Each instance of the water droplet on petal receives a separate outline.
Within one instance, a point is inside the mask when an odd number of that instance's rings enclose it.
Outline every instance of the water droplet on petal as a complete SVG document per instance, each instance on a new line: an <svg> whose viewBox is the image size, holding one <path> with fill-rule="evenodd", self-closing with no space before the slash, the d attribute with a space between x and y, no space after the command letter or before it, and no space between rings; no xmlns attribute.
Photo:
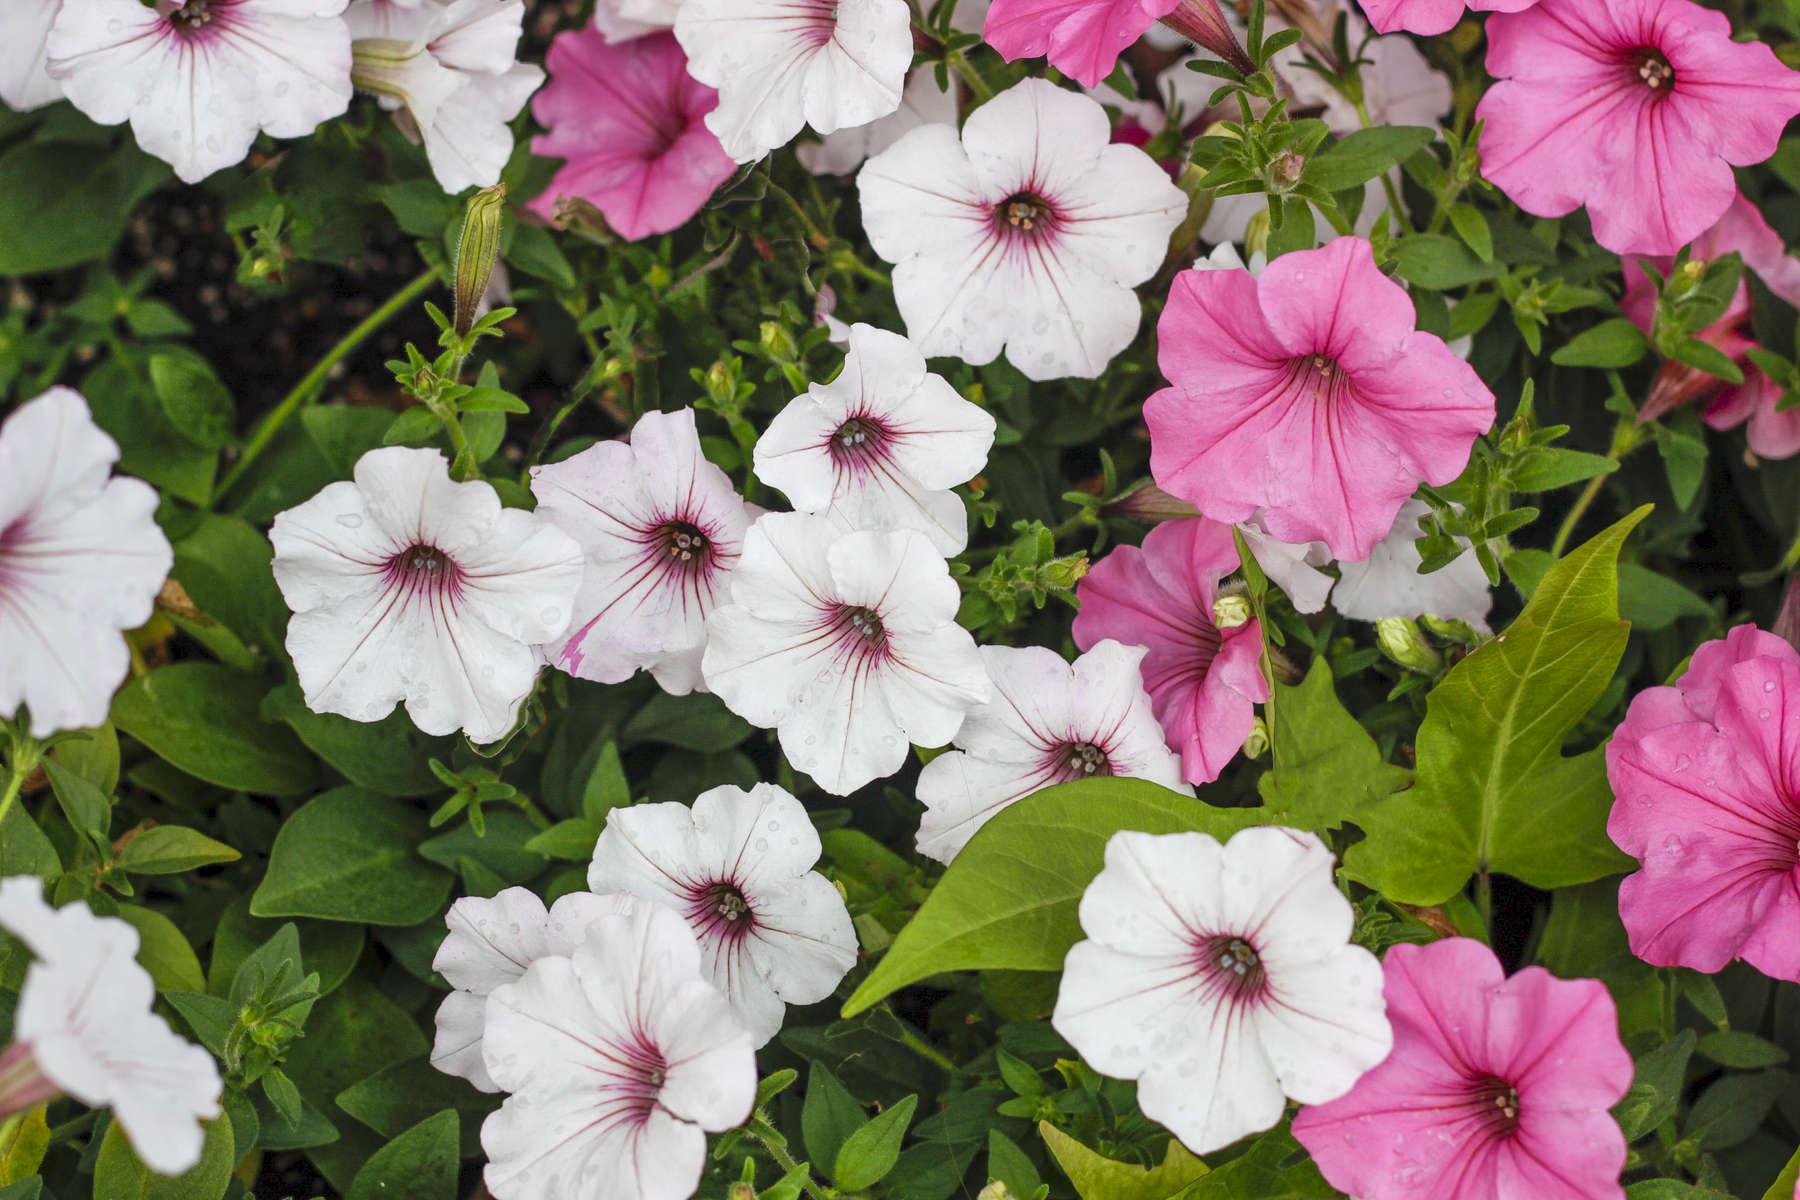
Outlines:
<svg viewBox="0 0 1800 1200"><path fill-rule="evenodd" d="M355 513L342 513L335 518L337 523L344 528L353 529L359 528L363 523L363 518Z"/></svg>

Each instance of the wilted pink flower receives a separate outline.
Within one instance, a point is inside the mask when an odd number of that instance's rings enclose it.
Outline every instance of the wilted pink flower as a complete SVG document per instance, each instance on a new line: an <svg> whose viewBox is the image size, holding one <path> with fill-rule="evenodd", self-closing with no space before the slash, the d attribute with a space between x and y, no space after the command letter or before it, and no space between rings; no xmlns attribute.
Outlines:
<svg viewBox="0 0 1800 1200"><path fill-rule="evenodd" d="M1112 72L1119 55L1160 19L1187 38L1220 56L1247 73L1254 69L1215 0L994 0L987 14L983 36L1007 61L1045 55L1057 69L1093 89Z"/></svg>
<svg viewBox="0 0 1800 1200"><path fill-rule="evenodd" d="M1080 610L1074 620L1073 639L1086 651L1105 639L1149 648L1142 665L1143 680L1169 744L1181 753L1184 779L1198 784L1216 779L1250 733L1254 720L1253 705L1268 700L1268 685L1260 668L1261 634L1256 620L1222 631L1216 626L1213 609L1222 579L1240 566L1230 526L1202 518L1163 522L1147 534L1142 549L1122 545L1100 560L1076 587Z"/></svg>
<svg viewBox="0 0 1800 1200"><path fill-rule="evenodd" d="M1637 696L1607 749L1608 774L1615 796L1607 833L1643 867L1620 884L1620 914L1635 954L1653 964L1714 972L1739 957L1771 977L1800 981L1800 776L1792 752L1792 729L1800 717L1800 654L1784 640L1750 626L1739 626L1725 638L1701 645L1676 686L1648 688Z"/></svg>
<svg viewBox="0 0 1800 1200"><path fill-rule="evenodd" d="M1266 531L1289 543L1323 540L1337 559L1363 560L1392 527L1399 509L1422 480L1438 486L1453 482L1465 467L1474 440L1494 423L1495 399L1473 370L1436 336L1415 329L1415 310L1405 291L1377 270L1368 241L1344 236L1317 250L1287 253L1256 277L1243 270L1186 271L1177 277L1159 325L1159 364L1173 385L1151 396L1144 409L1152 440L1151 467L1158 483L1218 521L1245 521L1261 507Z"/></svg>
<svg viewBox="0 0 1800 1200"><path fill-rule="evenodd" d="M1080 898L1079 919L1087 938L1069 950L1051 1023L1095 1070L1112 1077L1136 1079L1139 1106L1197 1154L1209 1153L1281 1121L1289 1098L1312 1103L1341 1097L1388 1053L1394 1038L1384 1011L1382 972L1372 953L1350 942L1355 911L1336 885L1332 852L1314 834L1276 826L1243 829L1223 845L1205 833L1116 833L1105 846L1105 866Z"/></svg>
<svg viewBox="0 0 1800 1200"><path fill-rule="evenodd" d="M560 463L532 469L532 489L539 502L536 513L576 539L587 561L568 632L545 651L549 662L575 676L607 683L619 683L641 668L651 671L664 689L676 695L704 689L700 672L707 614L725 600L725 582L740 556L750 517L726 473L704 458L691 408L671 413L647 412L633 428L631 442L601 442Z"/></svg>
<svg viewBox="0 0 1800 1200"><path fill-rule="evenodd" d="M1738 364L1746 379L1736 386L1675 359L1665 360L1638 415L1639 422L1651 420L1689 401L1704 400L1702 418L1715 429L1728 429L1747 422L1749 447L1759 456L1772 459L1789 457L1800 450L1800 410L1777 411L1784 390L1751 361L1747 352L1756 345L1751 335L1751 304L1748 283L1741 283L1724 315L1697 335ZM1780 237L1767 224L1754 203L1739 193L1718 223L1691 244L1690 264L1702 264L1735 251L1770 290L1790 303L1800 304L1800 260L1790 255ZM1626 292L1621 304L1625 315L1648 334L1653 332L1658 298L1656 285L1634 256L1625 262ZM1666 278L1674 268L1674 258L1662 255L1646 261Z"/></svg>
<svg viewBox="0 0 1800 1200"><path fill-rule="evenodd" d="M1536 4L1539 0L1465 0L1432 0L1358 0L1372 25L1383 34L1399 30L1421 35L1433 35L1446 32L1457 24L1466 10L1508 13L1519 12Z"/></svg>
<svg viewBox="0 0 1800 1200"><path fill-rule="evenodd" d="M65 0L47 41L48 71L74 106L102 125L129 121L140 148L172 164L177 176L190 184L245 158L259 130L276 137L301 137L347 109L351 96L351 35L342 15L348 0L163 0L151 7L134 0Z"/></svg>
<svg viewBox="0 0 1800 1200"><path fill-rule="evenodd" d="M1732 167L1761 163L1774 153L1787 122L1800 111L1800 75L1782 65L1764 42L1733 42L1729 17L1685 0L1544 0L1522 13L1497 15L1487 22L1487 70L1501 81L1490 88L1477 109L1483 174L1526 211L1556 218L1586 203L1598 242L1619 254L1671 254L1719 220L1736 195Z"/></svg>
<svg viewBox="0 0 1800 1200"><path fill-rule="evenodd" d="M1291 1126L1329 1183L1364 1200L1486 1200L1521 1197L1567 1200L1618 1200L1624 1194L1618 1180L1626 1158L1625 1140L1608 1110L1624 1096L1633 1076L1633 1061L1620 1042L1613 1000L1599 980L1559 980L1540 967L1528 967L1507 980L1492 950L1472 939L1452 938L1425 945L1396 945L1385 955L1385 998L1394 1037L1392 1053L1339 1100L1302 1109Z"/></svg>
<svg viewBox="0 0 1800 1200"><path fill-rule="evenodd" d="M567 159L543 193L527 207L548 219L560 198L573 195L593 203L620 236L630 241L678 228L692 217L736 167L703 120L717 104L717 92L687 75L685 56L672 34L660 33L610 45L597 26L556 35L546 60L551 80L532 101L533 116L551 132L533 139L533 154Z"/></svg>

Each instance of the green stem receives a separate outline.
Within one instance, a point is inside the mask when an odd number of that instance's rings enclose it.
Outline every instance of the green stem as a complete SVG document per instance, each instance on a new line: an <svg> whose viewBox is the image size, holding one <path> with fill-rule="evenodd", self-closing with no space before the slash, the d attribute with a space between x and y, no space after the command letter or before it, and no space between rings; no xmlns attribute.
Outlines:
<svg viewBox="0 0 1800 1200"><path fill-rule="evenodd" d="M900 1038L904 1044L922 1057L949 1073L955 1073L958 1068L955 1062L939 1052L910 1031L905 1031Z"/></svg>
<svg viewBox="0 0 1800 1200"><path fill-rule="evenodd" d="M257 429L214 493L215 501L228 494L260 456L293 413L315 398L330 371L381 327L412 302L438 278L438 270L434 266L415 278L359 324L335 345L281 401Z"/></svg>
<svg viewBox="0 0 1800 1200"><path fill-rule="evenodd" d="M35 768L42 756L42 745L22 730L15 730L12 736L5 790L0 793L0 827L21 795L26 780Z"/></svg>
<svg viewBox="0 0 1800 1200"><path fill-rule="evenodd" d="M994 97L994 90L981 76L960 49L953 49L946 54L945 60L966 82L978 103L984 103Z"/></svg>
<svg viewBox="0 0 1800 1200"><path fill-rule="evenodd" d="M744 1130L767 1150L784 1172L792 1172L800 1166L799 1162L777 1141L763 1134L758 1127L773 1128L765 1113L758 1109ZM813 1180L809 1171L806 1176L804 1185L807 1192L814 1200L829 1200L826 1194Z"/></svg>
<svg viewBox="0 0 1800 1200"><path fill-rule="evenodd" d="M1578 496L1575 503L1559 527L1551 546L1552 558L1561 557L1580 521L1594 501L1608 475L1602 474L1591 478ZM1617 461L1650 440L1650 435L1642 430L1632 418L1622 418L1615 432L1607 457Z"/></svg>
<svg viewBox="0 0 1800 1200"><path fill-rule="evenodd" d="M1484 869L1477 877L1477 888L1476 903L1485 929L1490 939L1492 935L1492 899L1491 878Z"/></svg>

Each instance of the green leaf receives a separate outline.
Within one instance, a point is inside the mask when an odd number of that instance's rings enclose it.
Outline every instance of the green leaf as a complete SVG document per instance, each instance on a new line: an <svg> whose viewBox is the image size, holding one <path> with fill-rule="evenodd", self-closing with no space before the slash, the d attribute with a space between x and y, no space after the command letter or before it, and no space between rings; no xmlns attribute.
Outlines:
<svg viewBox="0 0 1800 1200"><path fill-rule="evenodd" d="M1273 768L1262 776L1257 787L1265 805L1264 820L1320 832L1336 827L1405 785L1412 776L1405 768L1384 763L1373 739L1336 698L1329 661L1317 657L1304 680L1298 686L1276 685L1273 698L1272 747Z"/></svg>
<svg viewBox="0 0 1800 1200"><path fill-rule="evenodd" d="M1696 337L1690 337L1677 348L1673 357L1678 361L1732 384L1741 384L1744 380L1743 371L1730 356L1711 343Z"/></svg>
<svg viewBox="0 0 1800 1200"><path fill-rule="evenodd" d="M74 828L94 833L104 841L110 828L112 798L91 782L64 765L55 756L44 759L43 765L58 803Z"/></svg>
<svg viewBox="0 0 1800 1200"><path fill-rule="evenodd" d="M215 450L224 447L231 438L234 407L231 395L203 359L189 354L157 354L150 358L149 373L153 389L171 425L186 438L201 448Z"/></svg>
<svg viewBox="0 0 1800 1200"><path fill-rule="evenodd" d="M204 991L205 981L198 958L188 940L168 917L155 910L137 905L121 904L116 915L130 924L138 931L140 944L136 959L150 974L159 991L181 990Z"/></svg>
<svg viewBox="0 0 1800 1200"><path fill-rule="evenodd" d="M286 722L305 745L354 784L394 797L417 797L442 792L442 786L426 765L433 758L448 759L455 741L450 737L433 737L418 730L404 711L398 709L376 722L356 722L334 714L316 713L307 708L297 685L290 683L270 694L266 711Z"/></svg>
<svg viewBox="0 0 1800 1200"><path fill-rule="evenodd" d="M213 995L228 995L234 978L246 959L279 933L286 923L297 928L301 957L308 972L319 974L321 994L331 992L343 983L356 964L366 940L363 926L331 921L302 920L290 923L250 916L250 895L239 895L223 910L213 934L208 989Z"/></svg>
<svg viewBox="0 0 1800 1200"><path fill-rule="evenodd" d="M1779 1176L1764 1194L1763 1200L1792 1200L1797 1193L1797 1185L1800 1185L1800 1149L1796 1149Z"/></svg>
<svg viewBox="0 0 1800 1200"><path fill-rule="evenodd" d="M1333 192L1360 186L1429 144L1436 135L1436 130L1422 127L1396 126L1380 126L1353 132L1314 156L1306 163L1303 177L1305 182Z"/></svg>
<svg viewBox="0 0 1800 1200"><path fill-rule="evenodd" d="M1616 458L1555 447L1544 447L1533 452L1511 473L1510 482L1514 491L1524 493L1548 491L1617 471L1620 465Z"/></svg>
<svg viewBox="0 0 1800 1200"><path fill-rule="evenodd" d="M1560 754L1563 740L1610 683L1630 629L1617 615L1617 559L1626 536L1649 512L1646 505L1552 566L1513 625L1459 662L1431 692L1416 744L1416 783L1368 811L1361 823L1368 838L1347 851L1345 869L1350 876L1403 903L1437 905L1456 893L1472 873L1502 872L1546 890L1592 880L1630 867L1604 833L1612 798L1599 748L1569 759Z"/></svg>
<svg viewBox="0 0 1800 1200"><path fill-rule="evenodd" d="M49 1148L50 1134L45 1115L47 1104L39 1104L26 1112L16 1113L0 1126L0 1186L17 1184L35 1175Z"/></svg>
<svg viewBox="0 0 1800 1200"><path fill-rule="evenodd" d="M1391 247L1392 262L1397 275L1406 281L1433 290L1448 290L1498 276L1504 269L1499 263L1484 262L1459 240L1440 234L1411 234L1396 240Z"/></svg>
<svg viewBox="0 0 1800 1200"><path fill-rule="evenodd" d="M1458 234L1483 262L1493 261L1492 235L1481 212L1472 205L1459 202L1451 205L1448 210L1449 221Z"/></svg>
<svg viewBox="0 0 1800 1200"><path fill-rule="evenodd" d="M189 828L164 825L144 830L125 843L117 858L117 867L130 873L160 875L181 873L208 865L236 860L241 857L238 851Z"/></svg>
<svg viewBox="0 0 1800 1200"><path fill-rule="evenodd" d="M65 268L104 257L127 225L138 201L170 176L167 165L138 149L128 136L110 153L97 153L93 145L59 141L23 141L0 155L0 275L25 275Z"/></svg>
<svg viewBox="0 0 1800 1200"><path fill-rule="evenodd" d="M1552 354L1551 359L1556 365L1598 368L1619 368L1632 365L1644 357L1650 350L1648 339L1636 325L1624 318L1613 318L1577 334Z"/></svg>
<svg viewBox="0 0 1800 1200"><path fill-rule="evenodd" d="M479 1121L497 1107L502 1097L481 1093L463 1079L446 1074L432 1064L428 1055L394 1064L348 1087L336 1096L336 1105L385 1138L393 1139L431 1114L454 1108L462 1119L462 1156L479 1157Z"/></svg>
<svg viewBox="0 0 1800 1200"><path fill-rule="evenodd" d="M374 1154L356 1175L346 1200L456 1200L459 1163L458 1118L455 1112L447 1109L421 1121Z"/></svg>
<svg viewBox="0 0 1800 1200"><path fill-rule="evenodd" d="M865 1109L822 1063L815 1061L810 1064L802 1109L802 1134L808 1157L820 1163L834 1162L847 1139L865 1122Z"/></svg>
<svg viewBox="0 0 1800 1200"><path fill-rule="evenodd" d="M54 847L23 804L14 804L0 821L0 875L34 875L45 878L56 876L62 869L62 863Z"/></svg>
<svg viewBox="0 0 1800 1200"><path fill-rule="evenodd" d="M656 742L694 751L713 751L727 749L741 742L754 731L749 723L729 711L721 700L707 692L678 697L658 690L626 723L620 739L625 743Z"/></svg>
<svg viewBox="0 0 1800 1200"><path fill-rule="evenodd" d="M1156 834L1200 829L1222 839L1242 828L1268 821L1261 809L1219 809L1143 780L1124 778L1095 778L1049 787L1011 805L978 830L880 962L843 1007L845 1017L856 1014L902 986L942 971L991 968L1060 971L1066 951L1082 936L1076 909L1082 892L1103 866L1105 841L1125 828Z"/></svg>
<svg viewBox="0 0 1800 1200"><path fill-rule="evenodd" d="M224 1195L234 1164L234 1137L229 1117L222 1115L205 1124L205 1139L200 1160L193 1168L176 1178L153 1174L134 1154L121 1124L115 1119L108 1127L94 1165L93 1200L219 1200Z"/></svg>
<svg viewBox="0 0 1800 1200"><path fill-rule="evenodd" d="M172 990L165 993L165 997L180 1014L199 1041L216 1056L223 1056L227 1041L237 1023L240 1010L238 1006L223 998L192 991Z"/></svg>
<svg viewBox="0 0 1800 1200"><path fill-rule="evenodd" d="M1626 1094L1615 1108L1614 1113L1628 1142L1633 1141L1656 1128L1676 1113L1681 1099L1687 1065L1696 1045L1694 1031L1685 1030L1637 1060L1632 1083Z"/></svg>
<svg viewBox="0 0 1800 1200"><path fill-rule="evenodd" d="M1717 1030L1701 1037L1695 1047L1701 1055L1725 1066L1738 1069L1755 1069L1784 1064L1789 1056L1786 1050L1772 1042L1747 1032L1731 1030Z"/></svg>
<svg viewBox="0 0 1800 1200"><path fill-rule="evenodd" d="M1709 619L1713 616L1712 607L1698 595L1665 576L1636 564L1624 563L1619 568L1620 616L1641 631L1650 632L1666 628L1682 617Z"/></svg>
<svg viewBox="0 0 1800 1200"><path fill-rule="evenodd" d="M987 1144L987 1174L990 1181L998 1180L1005 1185L1011 1196L1030 1200L1042 1185L1042 1180L1033 1163L1020 1147L997 1128L989 1129Z"/></svg>
<svg viewBox="0 0 1800 1200"><path fill-rule="evenodd" d="M43 1184L41 1177L35 1175L11 1185L0 1186L0 1200L39 1200L42 1194Z"/></svg>
<svg viewBox="0 0 1800 1200"><path fill-rule="evenodd" d="M603 827L612 808L626 806L631 803L629 784L622 767L617 744L609 740L602 748L584 785L580 800L581 814L589 823L597 827Z"/></svg>
<svg viewBox="0 0 1800 1200"><path fill-rule="evenodd" d="M918 1095L912 1094L892 1105L849 1136L836 1155L831 1177L836 1188L847 1191L860 1191L872 1186L886 1176L898 1161L901 1145L917 1104Z"/></svg>
<svg viewBox="0 0 1800 1200"><path fill-rule="evenodd" d="M1682 1130L1683 1138L1698 1138L1699 1149L1717 1151L1743 1144L1754 1136L1781 1096L1793 1086L1796 1077L1784 1071L1772 1069L1750 1074L1728 1074L1708 1086L1691 1107Z"/></svg>
<svg viewBox="0 0 1800 1200"><path fill-rule="evenodd" d="M524 844L524 850L560 860L586 862L591 858L601 830L587 819L575 818L558 822L534 836Z"/></svg>
<svg viewBox="0 0 1800 1200"><path fill-rule="evenodd" d="M54 760L97 789L111 806L111 795L117 787L120 770L120 754L116 730L108 723L87 731L88 737L75 737L57 744L52 754Z"/></svg>
<svg viewBox="0 0 1800 1200"><path fill-rule="evenodd" d="M1207 1165L1191 1154L1173 1137L1169 1138L1162 1162L1154 1168L1120 1162L1104 1157L1046 1121L1039 1124L1039 1132L1052 1155L1068 1177L1080 1200L1163 1200L1208 1173Z"/></svg>
<svg viewBox="0 0 1800 1200"><path fill-rule="evenodd" d="M397 926L415 925L437 915L448 895L453 877L418 857L414 849L428 832L423 815L361 788L345 787L321 794L301 807L283 824L271 850L267 873L251 899L250 912L259 917L296 916Z"/></svg>
<svg viewBox="0 0 1800 1200"><path fill-rule="evenodd" d="M1259 1137L1248 1150L1174 1194L1171 1200L1338 1200L1340 1194L1323 1179L1316 1166L1284 1126Z"/></svg>
<svg viewBox="0 0 1800 1200"><path fill-rule="evenodd" d="M284 796L305 793L313 784L316 774L312 758L288 729L259 719L258 709L267 687L257 677L209 663L189 661L166 665L129 681L113 700L112 713L115 724L175 767L216 785L260 795Z"/></svg>
<svg viewBox="0 0 1800 1200"><path fill-rule="evenodd" d="M289 613L271 574L272 548L267 538L247 521L237 516L209 515L175 544L175 561L172 574L202 611L232 631L245 645L273 653L280 653Z"/></svg>

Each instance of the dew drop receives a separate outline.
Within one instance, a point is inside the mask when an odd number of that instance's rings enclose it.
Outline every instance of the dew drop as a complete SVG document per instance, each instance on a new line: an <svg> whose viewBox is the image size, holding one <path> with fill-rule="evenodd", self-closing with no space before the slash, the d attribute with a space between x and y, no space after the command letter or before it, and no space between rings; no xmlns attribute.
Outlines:
<svg viewBox="0 0 1800 1200"><path fill-rule="evenodd" d="M1691 764L1690 758L1685 754L1679 754L1675 762L1674 770L1678 772L1687 770Z"/></svg>
<svg viewBox="0 0 1800 1200"><path fill-rule="evenodd" d="M1759 719L1766 720L1770 718L1771 714L1771 710L1767 708L1763 708L1758 712Z"/></svg>
<svg viewBox="0 0 1800 1200"><path fill-rule="evenodd" d="M342 513L335 518L337 523L344 528L353 529L359 528L363 523L363 518L355 513Z"/></svg>
<svg viewBox="0 0 1800 1200"><path fill-rule="evenodd" d="M1763 689L1765 693L1771 692L1775 689L1776 683L1772 680L1766 680L1763 685Z"/></svg>

